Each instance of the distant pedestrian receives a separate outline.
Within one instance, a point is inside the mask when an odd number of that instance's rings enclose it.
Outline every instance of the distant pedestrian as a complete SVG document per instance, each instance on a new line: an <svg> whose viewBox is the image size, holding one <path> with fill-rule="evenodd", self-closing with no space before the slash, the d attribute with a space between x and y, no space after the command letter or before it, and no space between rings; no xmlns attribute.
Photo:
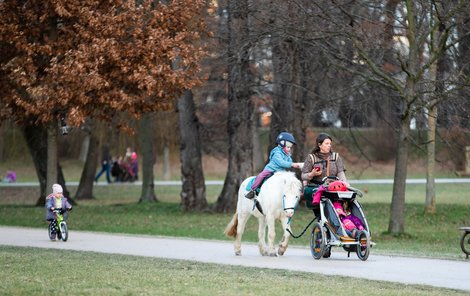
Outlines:
<svg viewBox="0 0 470 296"><path fill-rule="evenodd" d="M112 183L110 174L111 170L111 158L109 150L109 147L105 144L102 148L101 168L101 169L97 174L95 177L95 182L99 182L98 181L100 177L103 173L106 173L106 177L107 183Z"/></svg>
<svg viewBox="0 0 470 296"><path fill-rule="evenodd" d="M12 170L8 170L5 176L2 181L2 182L7 183L12 183L16 182L17 178L16 172Z"/></svg>
<svg viewBox="0 0 470 296"><path fill-rule="evenodd" d="M136 152L132 152L131 156L130 171L132 177L132 181L138 180L138 165L137 154Z"/></svg>

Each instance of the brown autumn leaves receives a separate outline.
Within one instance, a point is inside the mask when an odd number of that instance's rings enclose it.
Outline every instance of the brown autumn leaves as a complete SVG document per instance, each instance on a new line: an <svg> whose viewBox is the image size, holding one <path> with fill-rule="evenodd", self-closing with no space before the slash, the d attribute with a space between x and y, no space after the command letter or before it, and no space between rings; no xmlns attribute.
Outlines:
<svg viewBox="0 0 470 296"><path fill-rule="evenodd" d="M0 101L0 121L9 118L18 122L33 121L37 123L44 123L61 114L67 116L69 123L79 125L88 117L110 120L116 113L125 112L138 118L142 113L165 109L186 89L190 89L201 83L199 63L206 53L201 39L207 34L203 18L205 5L203 0L183 1L167 1L165 5L158 1L143 1L138 5L133 1L110 0L106 1L80 0L63 1L53 0L11 1L0 1Z"/></svg>

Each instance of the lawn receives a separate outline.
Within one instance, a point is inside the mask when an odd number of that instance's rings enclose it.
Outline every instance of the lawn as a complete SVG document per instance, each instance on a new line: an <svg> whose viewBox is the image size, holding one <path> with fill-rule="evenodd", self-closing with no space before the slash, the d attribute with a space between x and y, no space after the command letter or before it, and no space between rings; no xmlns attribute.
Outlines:
<svg viewBox="0 0 470 296"><path fill-rule="evenodd" d="M0 246L0 263L3 267L0 271L0 290L2 295L177 295L219 295L223 296L240 295L289 295L293 293L297 295L329 295L333 294L344 295L346 290L348 295L421 295L425 296L444 295L468 295L468 292L417 285L409 285L339 276L330 276L310 273L202 263L180 260L170 260L155 258L59 250L8 247Z"/></svg>

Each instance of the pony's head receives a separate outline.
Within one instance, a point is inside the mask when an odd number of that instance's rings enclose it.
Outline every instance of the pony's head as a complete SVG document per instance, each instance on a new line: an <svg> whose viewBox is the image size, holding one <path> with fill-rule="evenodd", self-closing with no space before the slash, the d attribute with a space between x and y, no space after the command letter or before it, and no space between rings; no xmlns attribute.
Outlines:
<svg viewBox="0 0 470 296"><path fill-rule="evenodd" d="M284 186L285 190L284 191L282 205L283 203L283 209L287 217L291 218L294 214L295 209L299 201L301 195L302 189L302 185L300 181L296 178L294 173L287 173L284 182Z"/></svg>

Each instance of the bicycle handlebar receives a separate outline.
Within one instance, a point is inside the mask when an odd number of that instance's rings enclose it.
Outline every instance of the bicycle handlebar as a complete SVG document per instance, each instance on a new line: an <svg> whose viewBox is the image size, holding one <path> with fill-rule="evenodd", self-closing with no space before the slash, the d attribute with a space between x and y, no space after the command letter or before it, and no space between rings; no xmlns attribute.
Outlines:
<svg viewBox="0 0 470 296"><path fill-rule="evenodd" d="M350 191L353 191L357 193L358 196L362 198L364 194L363 193L362 191L354 187L350 186L349 186L346 188ZM324 176L326 177L322 178L322 184L324 184L327 179L339 180L340 179L336 176Z"/></svg>
<svg viewBox="0 0 470 296"><path fill-rule="evenodd" d="M66 209L64 210L61 208L54 208L54 210L51 209L50 211L55 212L62 214L66 212L67 211L71 211L71 207L70 209Z"/></svg>
<svg viewBox="0 0 470 296"><path fill-rule="evenodd" d="M327 176L323 177L321 181L322 183L323 184L324 184L326 180L331 179L335 180L339 180L340 179L336 176Z"/></svg>

